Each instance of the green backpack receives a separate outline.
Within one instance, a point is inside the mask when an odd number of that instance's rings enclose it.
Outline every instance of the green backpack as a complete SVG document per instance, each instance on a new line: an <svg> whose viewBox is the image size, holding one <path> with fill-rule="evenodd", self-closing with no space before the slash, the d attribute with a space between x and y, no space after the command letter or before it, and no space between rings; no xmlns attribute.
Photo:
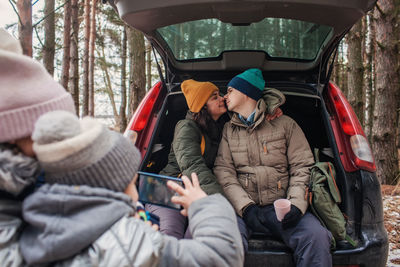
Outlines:
<svg viewBox="0 0 400 267"><path fill-rule="evenodd" d="M329 162L319 162L317 150L315 156L316 162L311 169L310 180L307 197L312 213L318 218L322 225L328 229L332 234L335 240L332 240L332 248L336 248L336 242L334 241L347 240L355 248L357 244L346 232L346 221L344 216L338 206L341 202L341 196L335 180L335 170L333 164Z"/></svg>

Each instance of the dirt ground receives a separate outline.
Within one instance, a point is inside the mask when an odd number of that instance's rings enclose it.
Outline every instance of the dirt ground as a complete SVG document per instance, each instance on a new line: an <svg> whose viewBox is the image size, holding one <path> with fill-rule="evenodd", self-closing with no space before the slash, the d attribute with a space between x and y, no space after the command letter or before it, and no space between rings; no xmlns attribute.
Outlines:
<svg viewBox="0 0 400 267"><path fill-rule="evenodd" d="M384 221L385 227L387 231L389 240L389 255L387 263L387 267L396 267L400 266L400 186L397 187L389 185L382 185L383 204L384 210Z"/></svg>

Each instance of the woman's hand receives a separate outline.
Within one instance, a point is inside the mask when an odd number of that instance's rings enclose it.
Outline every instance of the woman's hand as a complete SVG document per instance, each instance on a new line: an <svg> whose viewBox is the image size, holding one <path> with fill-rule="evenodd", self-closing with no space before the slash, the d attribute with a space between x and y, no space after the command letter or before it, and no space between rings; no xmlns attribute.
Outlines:
<svg viewBox="0 0 400 267"><path fill-rule="evenodd" d="M276 107L274 114L270 115L272 114L267 114L266 116L266 120L269 121L271 121L275 119L276 118L280 117L282 114L283 116L283 114L282 110L278 107L277 109Z"/></svg>
<svg viewBox="0 0 400 267"><path fill-rule="evenodd" d="M179 204L184 207L181 211L181 215L188 216L188 209L191 204L195 201L205 197L208 195L201 189L196 172L191 174L192 179L192 183L187 176L182 176L182 180L184 184L185 188L182 187L176 183L171 181L167 181L167 186L171 189L177 192L180 196L173 196L171 199L172 203Z"/></svg>

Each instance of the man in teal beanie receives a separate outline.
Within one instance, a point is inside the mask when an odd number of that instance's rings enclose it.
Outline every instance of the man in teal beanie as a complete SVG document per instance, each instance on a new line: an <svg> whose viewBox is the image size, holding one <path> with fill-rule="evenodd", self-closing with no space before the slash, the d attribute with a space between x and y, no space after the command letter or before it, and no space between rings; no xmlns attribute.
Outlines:
<svg viewBox="0 0 400 267"><path fill-rule="evenodd" d="M267 111L277 105L282 105L285 101L284 95L279 91L275 94L280 94L280 99L270 107L262 99L265 83L261 70L257 69L249 69L236 76L229 82L225 99L228 109L234 112L231 120L225 124L216 160L214 166L214 174L224 190L225 195L231 203L239 217L238 222L242 237L246 239L253 232L260 232L269 233L282 240L293 252L294 263L298 266L332 266L332 258L330 252L330 245L332 236L307 209L308 205L305 197L306 190L310 175L309 169L314 163L313 155L303 132L294 120L287 116L283 115L271 121L266 120ZM289 200L291 204L290 209L280 222L277 218L273 205L274 200L285 198ZM245 251L248 245L244 241Z"/></svg>

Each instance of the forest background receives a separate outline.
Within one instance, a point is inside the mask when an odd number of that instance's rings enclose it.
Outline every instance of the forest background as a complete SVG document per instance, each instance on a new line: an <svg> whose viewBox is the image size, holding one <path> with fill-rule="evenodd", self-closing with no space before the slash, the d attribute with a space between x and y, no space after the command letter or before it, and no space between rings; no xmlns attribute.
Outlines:
<svg viewBox="0 0 400 267"><path fill-rule="evenodd" d="M42 62L49 73L65 87L73 96L79 116L91 115L102 120L110 127L118 131L124 131L130 119L144 95L158 79L158 73L151 46L142 33L129 27L120 20L116 12L108 5L96 0L1 0L0 7L1 17L10 16L3 11L13 12L15 19L5 25L6 30L20 40L24 53ZM370 142L376 161L378 177L382 184L398 184L400 180L400 12L400 0L379 0L373 9L352 27L340 44L334 63L334 68L331 80L341 88L352 106Z"/></svg>

